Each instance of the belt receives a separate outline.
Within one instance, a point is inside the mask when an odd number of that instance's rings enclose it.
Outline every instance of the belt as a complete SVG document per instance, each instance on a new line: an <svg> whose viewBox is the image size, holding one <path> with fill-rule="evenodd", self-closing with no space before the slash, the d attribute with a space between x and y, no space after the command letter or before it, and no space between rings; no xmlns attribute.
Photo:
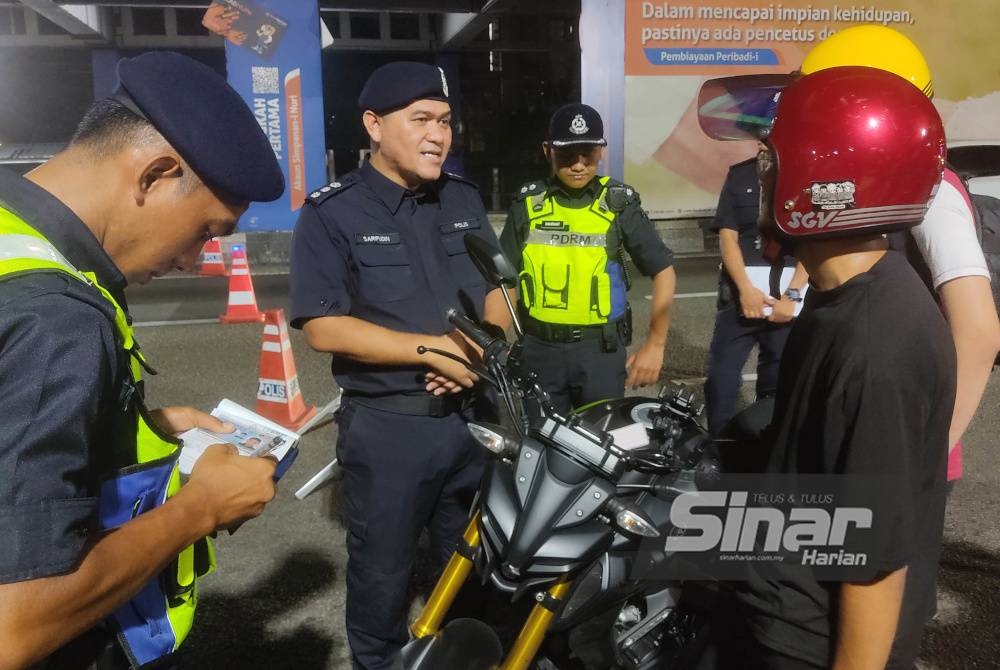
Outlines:
<svg viewBox="0 0 1000 670"><path fill-rule="evenodd" d="M523 320L523 328L526 333L543 340L556 343L568 343L579 342L585 339L601 339L607 329L617 329L617 321L606 324L582 325L552 324L528 317Z"/></svg>
<svg viewBox="0 0 1000 670"><path fill-rule="evenodd" d="M428 393L422 394L405 394L401 393L377 395L371 395L352 391L344 392L344 397L351 401L363 406L393 413L416 416L424 416L440 418L451 414L465 411L472 403L472 396L466 393L458 394L445 394L438 397Z"/></svg>

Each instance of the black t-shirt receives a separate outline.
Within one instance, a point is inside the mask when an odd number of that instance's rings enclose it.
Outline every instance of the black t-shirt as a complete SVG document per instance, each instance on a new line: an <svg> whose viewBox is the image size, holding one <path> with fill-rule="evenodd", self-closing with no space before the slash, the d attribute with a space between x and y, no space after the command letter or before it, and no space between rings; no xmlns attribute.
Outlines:
<svg viewBox="0 0 1000 670"><path fill-rule="evenodd" d="M948 437L955 393L955 350L945 322L916 274L900 255L888 252L868 271L829 291L810 290L805 308L791 331L782 359L771 435L773 439L769 472L879 476L899 487L886 497L890 504L874 511L880 552L879 574L885 574L908 565L905 595L896 640L913 639L934 612L937 568L943 525ZM772 581L755 572L741 596L757 638L763 645L823 667L829 666L835 637L840 582L818 582L808 571L793 574L793 581Z"/></svg>

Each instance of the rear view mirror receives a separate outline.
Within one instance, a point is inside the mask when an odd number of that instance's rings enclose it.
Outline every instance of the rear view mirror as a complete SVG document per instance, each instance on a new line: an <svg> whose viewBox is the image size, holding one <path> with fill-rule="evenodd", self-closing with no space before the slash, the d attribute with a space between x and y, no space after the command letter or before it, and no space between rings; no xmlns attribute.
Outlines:
<svg viewBox="0 0 1000 670"><path fill-rule="evenodd" d="M507 288L514 288L517 284L517 272L513 266L500 250L494 247L488 242L479 237L472 234L465 234L464 239L465 247L472 261L481 274L489 283Z"/></svg>
<svg viewBox="0 0 1000 670"><path fill-rule="evenodd" d="M488 283L503 288L500 292L508 308L517 337L523 339L524 333L518 318L517 312L508 293L517 286L518 274L511 262L505 257L501 250L481 238L471 234L465 234L464 239L465 247L472 261L478 270Z"/></svg>

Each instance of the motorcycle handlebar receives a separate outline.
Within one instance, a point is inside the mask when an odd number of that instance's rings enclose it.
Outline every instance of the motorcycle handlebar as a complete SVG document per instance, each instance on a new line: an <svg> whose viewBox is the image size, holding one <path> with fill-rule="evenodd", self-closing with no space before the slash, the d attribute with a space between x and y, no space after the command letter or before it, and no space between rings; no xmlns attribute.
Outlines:
<svg viewBox="0 0 1000 670"><path fill-rule="evenodd" d="M497 340L469 318L459 313L454 309L449 309L446 315L449 322L465 335L485 352L494 344Z"/></svg>

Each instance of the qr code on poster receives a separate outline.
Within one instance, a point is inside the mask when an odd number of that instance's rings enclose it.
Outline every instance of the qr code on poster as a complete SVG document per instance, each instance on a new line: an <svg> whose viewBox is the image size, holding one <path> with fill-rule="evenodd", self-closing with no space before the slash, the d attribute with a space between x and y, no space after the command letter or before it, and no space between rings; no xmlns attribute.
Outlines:
<svg viewBox="0 0 1000 670"><path fill-rule="evenodd" d="M261 95L272 94L279 94L279 68L272 67L255 66L251 68L252 80L252 88L253 94Z"/></svg>

